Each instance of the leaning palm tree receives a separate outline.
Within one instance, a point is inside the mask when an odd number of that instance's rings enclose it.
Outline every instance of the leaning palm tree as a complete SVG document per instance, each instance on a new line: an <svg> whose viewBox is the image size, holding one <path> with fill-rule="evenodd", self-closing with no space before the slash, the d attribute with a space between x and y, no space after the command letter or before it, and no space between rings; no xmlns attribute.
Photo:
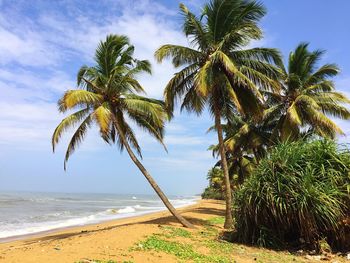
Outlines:
<svg viewBox="0 0 350 263"><path fill-rule="evenodd" d="M259 20L265 13L265 8L260 4L254 1L238 0L212 0L204 6L202 15L198 17L187 9L182 3L180 7L184 20L183 31L190 41L190 47L169 44L161 47L154 54L159 63L167 57L171 57L174 67L183 67L170 81L166 87L164 93L167 110L172 113L177 100L183 100L180 108L200 114L207 105L215 120L215 125L217 132L220 149L221 163L224 174L226 190L225 196L226 202L226 213L225 228L230 228L232 224L232 197L221 124L221 120L229 113L236 109L240 114L253 116L254 120L262 117L262 97L257 87L263 86L272 89L276 87L275 79L278 75L278 71L270 62L280 63L280 53L274 49L260 48L243 49L252 39L261 39L262 33L257 24Z"/></svg>
<svg viewBox="0 0 350 263"><path fill-rule="evenodd" d="M58 102L59 110L63 113L73 108L78 110L61 121L55 130L52 139L53 150L64 132L69 128L78 126L69 143L65 156L64 169L70 156L82 141L88 129L94 122L99 128L101 137L108 143L116 143L121 151L125 148L130 157L146 178L169 211L186 227L194 227L177 212L155 181L139 160L134 151L142 158L141 150L134 132L128 123L129 119L164 145L163 140L164 123L168 118L164 108L164 102L141 96L136 93L145 92L136 78L137 74L144 72L151 73L150 63L146 60L137 60L133 58L134 49L126 36L108 35L106 40L100 43L95 54L96 65L92 67L83 66L78 72L77 83L79 89L67 91Z"/></svg>
<svg viewBox="0 0 350 263"><path fill-rule="evenodd" d="M279 116L279 122L276 127L275 136L280 137L282 141L291 140L297 138L306 131L316 134L322 137L333 138L338 134L343 134L343 132L330 117L335 117L343 119L350 119L350 112L345 104L350 103L350 100L343 94L335 91L335 86L331 79L339 73L339 68L334 64L328 64L318 67L317 64L325 52L320 50L312 51L308 51L308 43L300 43L294 51L290 53L287 67L280 65L282 73L281 78L281 89L277 92L262 92L269 98L267 102L272 105L270 113Z"/></svg>

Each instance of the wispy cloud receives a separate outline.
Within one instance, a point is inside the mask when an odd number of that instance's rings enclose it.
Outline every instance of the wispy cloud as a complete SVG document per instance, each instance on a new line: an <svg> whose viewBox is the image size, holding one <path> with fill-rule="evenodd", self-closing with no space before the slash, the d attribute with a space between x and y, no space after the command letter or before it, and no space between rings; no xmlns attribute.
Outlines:
<svg viewBox="0 0 350 263"><path fill-rule="evenodd" d="M12 29L7 29L0 25L0 39L3 41L0 41L0 64L4 65L13 62L25 66L50 66L56 64L60 57L59 54L52 45L44 40L41 35L35 32L28 30L22 30L16 34L14 31L9 31Z"/></svg>

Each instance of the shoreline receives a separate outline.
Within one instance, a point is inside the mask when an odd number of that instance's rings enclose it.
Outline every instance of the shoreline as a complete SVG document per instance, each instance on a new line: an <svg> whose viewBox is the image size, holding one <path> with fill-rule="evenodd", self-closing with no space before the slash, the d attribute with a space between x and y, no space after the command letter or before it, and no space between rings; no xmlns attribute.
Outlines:
<svg viewBox="0 0 350 263"><path fill-rule="evenodd" d="M161 258L146 251L137 251L133 252L129 250L141 241L150 236L160 234L165 228L169 227L185 229L177 221L168 211L162 211L135 217L119 219L92 225L78 226L47 233L42 233L19 240L5 242L0 244L0 263L16 263L20 262L33 263L40 263L55 262L66 263L89 262L115 260L112 262L152 262L165 263L178 262L174 256L162 254ZM197 227L197 229L186 229L187 231L194 232L199 231L208 219L215 217L224 215L224 205L222 202L213 200L198 200L198 203L177 209L181 214Z"/></svg>
<svg viewBox="0 0 350 263"><path fill-rule="evenodd" d="M9 237L0 238L0 245L16 242L27 241L40 238L51 235L62 234L73 231L88 231L92 228L98 228L102 231L103 227L114 225L116 227L132 222L133 223L141 222L145 220L150 220L166 216L170 214L168 210L165 207L164 210L159 211L147 212L140 214L136 215L132 215L119 218L113 219L104 220L99 222L89 223L81 225L75 225L63 227L32 233L22 235L18 235ZM200 205L200 204L203 199L197 199L194 204L185 205L175 208L182 213L186 212L186 210L195 208Z"/></svg>

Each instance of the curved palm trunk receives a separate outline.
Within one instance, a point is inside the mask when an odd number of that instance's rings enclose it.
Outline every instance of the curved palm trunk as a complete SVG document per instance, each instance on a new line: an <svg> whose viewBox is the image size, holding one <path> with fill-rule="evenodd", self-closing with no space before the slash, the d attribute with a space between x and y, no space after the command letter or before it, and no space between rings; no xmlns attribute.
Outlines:
<svg viewBox="0 0 350 263"><path fill-rule="evenodd" d="M178 212L169 201L168 199L156 182L146 169L138 159L133 152L129 144L121 130L118 123L114 121L116 127L119 133L123 143L129 155L132 160L142 173L155 191L164 204L174 217L185 227L191 228L195 228L194 226L178 213Z"/></svg>
<svg viewBox="0 0 350 263"><path fill-rule="evenodd" d="M226 212L225 219L224 228L229 229L233 228L232 207L232 194L229 176L227 161L226 156L226 152L224 146L223 134L222 130L220 113L217 109L215 112L215 124L217 131L219 144L219 148L221 159L221 164L224 174L225 190Z"/></svg>

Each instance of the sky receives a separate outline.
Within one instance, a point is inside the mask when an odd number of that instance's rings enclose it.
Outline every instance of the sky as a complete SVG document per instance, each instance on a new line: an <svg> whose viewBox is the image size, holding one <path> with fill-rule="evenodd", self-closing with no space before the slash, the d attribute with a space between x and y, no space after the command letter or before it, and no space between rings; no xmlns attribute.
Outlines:
<svg viewBox="0 0 350 263"><path fill-rule="evenodd" d="M97 1L81 0L62 0L50 1L42 0L24 1L0 0L0 191L82 192L152 194L152 189L125 153L120 153L116 147L107 145L99 138L96 128L89 132L85 141L69 160L67 172L63 171L63 157L69 134L63 139L54 155L51 146L51 136L54 129L64 116L57 111L57 101L64 91L75 88L76 73L82 65L93 65L93 55L97 44L109 34L126 34L135 46L135 57L150 60L153 66L153 76L141 75L139 79L150 97L161 98L165 85L176 71L169 62L157 64L153 57L154 51L160 46L167 43L189 45L181 30L181 17L178 11L179 0L101 0ZM285 57L299 42L309 42L312 49L328 50L321 63L337 63L342 70L336 81L337 88L350 96L350 15L350 1L340 0L329 1L309 0L278 1L274 0L263 0L268 12L261 22L265 38L250 45L279 48ZM185 195L200 194L207 184L206 177L208 169L217 162L207 148L216 142L215 134L205 132L214 122L208 113L201 116L177 112L174 119L167 124L165 138L168 154L157 142L138 129L137 133L143 152L143 163L167 194ZM204 1L198 0L183 1L192 11L199 12ZM338 121L343 130L350 136L350 122ZM350 137L342 137L339 141L348 142Z"/></svg>

